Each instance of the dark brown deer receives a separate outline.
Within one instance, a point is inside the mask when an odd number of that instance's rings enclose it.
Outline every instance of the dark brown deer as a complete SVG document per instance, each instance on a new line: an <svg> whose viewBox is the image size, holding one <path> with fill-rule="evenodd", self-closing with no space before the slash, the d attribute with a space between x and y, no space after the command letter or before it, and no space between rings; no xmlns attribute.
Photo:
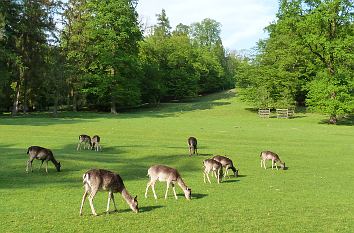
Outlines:
<svg viewBox="0 0 354 233"><path fill-rule="evenodd" d="M92 148L91 137L87 135L83 134L79 136L79 140L77 148L77 150L81 149L81 148L82 143L85 150L87 145L87 149L88 149Z"/></svg>
<svg viewBox="0 0 354 233"><path fill-rule="evenodd" d="M204 170L203 173L204 183L206 183L206 182L205 178L206 176L210 184L211 182L209 176L210 171L211 172L215 172L216 174L217 182L220 183L223 175L222 164L219 162L213 159L207 159L203 161Z"/></svg>
<svg viewBox="0 0 354 233"><path fill-rule="evenodd" d="M150 186L152 187L153 195L154 193L154 198L157 199L157 197L154 186L155 186L156 181L158 180L162 182L167 182L167 186L165 195L165 199L167 199L168 191L170 185L172 186L175 198L178 199L175 189L175 183L176 183L180 186L183 191L186 198L186 199L190 200L191 198L191 189L186 186L179 173L176 169L163 165L153 165L155 166L151 166L148 170L148 174L147 174L150 178L150 180L147 185L145 194L145 198L147 198L147 193Z"/></svg>
<svg viewBox="0 0 354 233"><path fill-rule="evenodd" d="M189 137L188 140L188 144L189 148L190 156L193 154L197 154L198 156L197 145L197 139L194 137Z"/></svg>
<svg viewBox="0 0 354 233"><path fill-rule="evenodd" d="M48 161L51 161L55 166L57 171L60 172L61 166L60 162L56 161L52 152L50 149L48 149L38 146L30 146L27 151L28 157L29 155L29 159L27 162L26 172L28 173L29 167L30 165L31 172L33 172L32 165L34 159L36 159L41 160L41 164L39 170L40 170L45 160L46 162L46 171L48 174Z"/></svg>
<svg viewBox="0 0 354 233"><path fill-rule="evenodd" d="M124 185L122 178L117 174L107 170L99 169L92 169L88 171L83 175L83 181L85 190L82 199L80 210L80 215L82 215L83 206L87 196L89 195L89 201L92 213L95 217L97 214L93 205L93 200L95 196L98 191L108 191L108 200L106 212L108 215L110 204L110 200L112 200L114 205L115 211L117 211L113 193L119 192L130 207L136 214L139 211L138 206L137 195L133 198L128 192Z"/></svg>
<svg viewBox="0 0 354 233"><path fill-rule="evenodd" d="M91 140L92 150L101 151L102 149L100 143L100 137L98 135L94 135Z"/></svg>
<svg viewBox="0 0 354 233"><path fill-rule="evenodd" d="M281 161L279 157L276 153L269 151L264 151L260 153L261 163L261 168L263 165L266 170L266 166L265 161L267 160L271 160L272 162L272 171L275 164L277 171L278 169L277 163L279 163L281 167L281 168L285 170L285 163Z"/></svg>
<svg viewBox="0 0 354 233"><path fill-rule="evenodd" d="M229 178L228 171L230 169L234 172L234 176L237 177L238 175L238 171L234 166L232 160L230 158L223 156L217 155L212 158L213 159L221 163L224 168L225 166L225 171L224 176L225 178L227 174Z"/></svg>

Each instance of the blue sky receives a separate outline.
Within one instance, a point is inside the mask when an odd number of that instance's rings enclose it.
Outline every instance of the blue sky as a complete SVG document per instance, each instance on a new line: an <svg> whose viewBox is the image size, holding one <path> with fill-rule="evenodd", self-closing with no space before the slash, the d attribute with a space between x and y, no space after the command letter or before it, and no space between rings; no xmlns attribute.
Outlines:
<svg viewBox="0 0 354 233"><path fill-rule="evenodd" d="M139 14L139 18L141 22L148 26L153 26L156 22L156 14L161 13L161 9L165 9L171 25L174 28L177 24L182 23L186 25L196 22L200 22L207 17L215 20L222 24L221 33L222 40L225 47L230 50L236 50L249 49L255 46L257 41L262 38L266 38L267 36L263 29L271 22L275 20L275 15L278 9L278 0L139 0L137 10Z"/></svg>

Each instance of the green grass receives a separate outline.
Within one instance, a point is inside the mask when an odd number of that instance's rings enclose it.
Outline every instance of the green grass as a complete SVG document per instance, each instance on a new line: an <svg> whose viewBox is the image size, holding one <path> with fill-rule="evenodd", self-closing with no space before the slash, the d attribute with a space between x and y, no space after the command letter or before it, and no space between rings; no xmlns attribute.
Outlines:
<svg viewBox="0 0 354 233"><path fill-rule="evenodd" d="M61 113L59 118L53 118L47 113L11 118L4 116L0 118L0 232L200 232L353 232L354 226L354 151L354 132L352 124L336 126L321 123L325 116L314 114L299 113L295 119L261 119L232 93L226 92L205 97L186 103L163 104L159 108L138 110L115 115L95 113ZM108 194L101 192L95 198L96 211L101 215L93 218L87 201L84 207L84 215L79 217L79 208L83 192L82 174L90 168L104 168L120 173L131 195L138 195L140 214L134 214L119 195L115 194L119 212L108 215L104 214ZM190 202L181 196L176 201L171 191L167 200L163 198L166 183L157 183L158 201L154 200L150 190L148 200L143 197L148 178L146 174L148 167L154 164L166 164L177 168L194 195ZM225 154L232 158L242 177L229 179L218 185L213 178L212 184L203 184L202 161L212 154ZM38 145L53 149L56 158L62 163L62 172L57 173L51 163L48 174L38 171L39 161L34 162L34 173L25 174L26 152L29 145ZM260 168L259 153L263 150L271 150L278 153L290 169L278 171ZM78 134L101 135L103 152L85 151L76 151ZM189 157L186 140L190 135L198 138L200 156ZM177 187L177 192L182 195L182 191Z"/></svg>

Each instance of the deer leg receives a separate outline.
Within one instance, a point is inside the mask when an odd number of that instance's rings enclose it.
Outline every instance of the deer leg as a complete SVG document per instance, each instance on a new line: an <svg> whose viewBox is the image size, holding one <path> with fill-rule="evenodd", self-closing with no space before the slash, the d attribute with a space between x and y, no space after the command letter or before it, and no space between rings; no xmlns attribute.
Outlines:
<svg viewBox="0 0 354 233"><path fill-rule="evenodd" d="M93 205L93 200L97 192L97 190L91 190L90 196L89 197L89 201L92 213L94 216L97 216L97 214Z"/></svg>
<svg viewBox="0 0 354 233"><path fill-rule="evenodd" d="M81 143L79 142L77 148L77 152L80 148Z"/></svg>
<svg viewBox="0 0 354 233"><path fill-rule="evenodd" d="M174 192L175 199L178 199L175 188L175 186L172 182L173 193Z"/></svg>
<svg viewBox="0 0 354 233"><path fill-rule="evenodd" d="M170 183L168 182L167 181L167 186L165 195L165 199L167 199L168 191Z"/></svg>
<svg viewBox="0 0 354 233"><path fill-rule="evenodd" d="M220 183L220 169L218 169L217 172L217 182Z"/></svg>
<svg viewBox="0 0 354 233"><path fill-rule="evenodd" d="M115 202L114 195L115 194L111 193L111 198L113 202L115 210L116 212L117 210L117 208Z"/></svg>
<svg viewBox="0 0 354 233"><path fill-rule="evenodd" d="M145 193L145 198L147 198L147 196L148 190L151 184L151 182L150 180L147 184L146 190Z"/></svg>
<svg viewBox="0 0 354 233"><path fill-rule="evenodd" d="M27 161L26 172L28 173L29 168L31 161L29 160Z"/></svg>
<svg viewBox="0 0 354 233"><path fill-rule="evenodd" d="M274 160L272 160L272 169L273 171L274 164Z"/></svg>
<svg viewBox="0 0 354 233"><path fill-rule="evenodd" d="M279 170L276 162L274 162L276 169Z"/></svg>
<svg viewBox="0 0 354 233"><path fill-rule="evenodd" d="M155 188L155 182L157 181L153 181L151 185L154 196L155 199L157 199L157 195L156 194L154 186Z"/></svg>
<svg viewBox="0 0 354 233"><path fill-rule="evenodd" d="M109 214L109 210L110 202L112 194L112 193L110 190L108 194L108 199L106 213Z"/></svg>
<svg viewBox="0 0 354 233"><path fill-rule="evenodd" d="M48 173L48 159L46 162L46 173Z"/></svg>
<svg viewBox="0 0 354 233"><path fill-rule="evenodd" d="M209 176L209 171L207 174L206 172L206 176L207 178L209 183L211 183Z"/></svg>
<svg viewBox="0 0 354 233"><path fill-rule="evenodd" d="M40 163L39 171L40 171L42 166L44 162L44 160L41 160L41 165Z"/></svg>
<svg viewBox="0 0 354 233"><path fill-rule="evenodd" d="M82 211L84 203L88 194L88 192L86 189L83 195L81 204L80 209L80 217L82 215Z"/></svg>
<svg viewBox="0 0 354 233"><path fill-rule="evenodd" d="M197 156L198 154L197 148L196 147L195 150Z"/></svg>
<svg viewBox="0 0 354 233"><path fill-rule="evenodd" d="M266 161L264 159L263 162L264 169L268 169L266 167Z"/></svg>

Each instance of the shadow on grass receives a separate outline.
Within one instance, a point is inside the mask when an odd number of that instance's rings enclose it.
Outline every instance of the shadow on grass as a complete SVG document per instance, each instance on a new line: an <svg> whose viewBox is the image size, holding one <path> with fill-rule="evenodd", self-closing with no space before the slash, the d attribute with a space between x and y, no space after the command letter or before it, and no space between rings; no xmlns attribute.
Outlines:
<svg viewBox="0 0 354 233"><path fill-rule="evenodd" d="M193 193L193 189L192 188L192 193L191 198L194 199L201 199L209 195L207 194L197 193ZM179 197L185 198L184 194L179 193L179 194L176 195Z"/></svg>
<svg viewBox="0 0 354 233"><path fill-rule="evenodd" d="M338 119L338 120L336 124L336 125L341 126L353 126L354 124L354 115L350 115L345 117L344 117L340 119ZM324 119L320 121L320 124L326 124L330 125L329 120L330 119Z"/></svg>
<svg viewBox="0 0 354 233"><path fill-rule="evenodd" d="M235 183L240 181L241 180L230 179L226 179L221 181L223 182L221 183Z"/></svg>
<svg viewBox="0 0 354 233"><path fill-rule="evenodd" d="M222 92L212 94L205 96L183 100L177 102L163 103L156 107L143 107L124 110L120 110L120 114L114 114L99 112L58 112L57 118L50 112L35 112L27 114L23 114L13 117L9 115L0 115L0 125L20 125L43 126L61 124L76 124L76 123L93 121L98 118L113 119L147 118L159 118L172 117L179 113L200 110L211 109L218 106L228 105L232 103L225 101L218 101L233 98L235 95L234 91L224 91Z"/></svg>

